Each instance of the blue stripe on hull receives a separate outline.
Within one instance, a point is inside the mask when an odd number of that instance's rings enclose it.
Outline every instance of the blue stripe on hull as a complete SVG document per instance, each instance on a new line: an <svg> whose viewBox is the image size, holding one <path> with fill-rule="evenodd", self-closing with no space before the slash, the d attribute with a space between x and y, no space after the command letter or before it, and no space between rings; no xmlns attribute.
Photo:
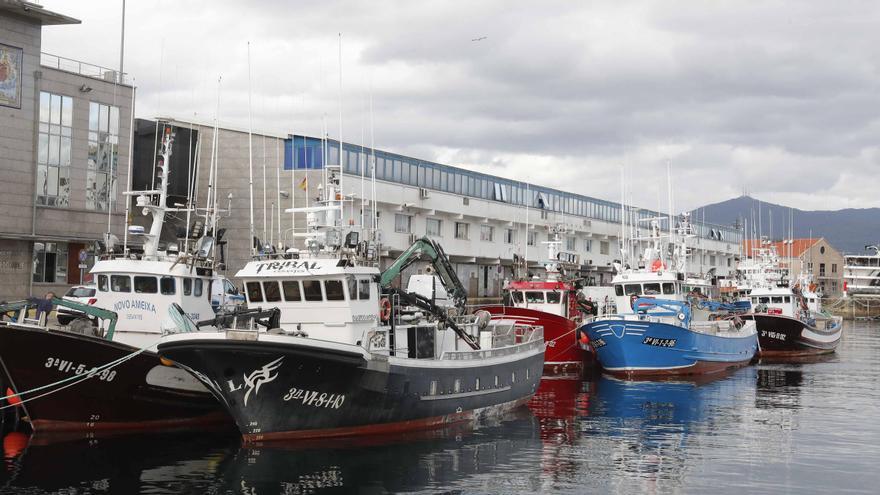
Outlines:
<svg viewBox="0 0 880 495"><path fill-rule="evenodd" d="M671 324L642 321L602 320L585 324L582 328L587 332L601 366L610 371L671 371L680 370L684 373L700 364L738 363L750 360L757 350L757 334L744 337L723 337L695 332Z"/></svg>

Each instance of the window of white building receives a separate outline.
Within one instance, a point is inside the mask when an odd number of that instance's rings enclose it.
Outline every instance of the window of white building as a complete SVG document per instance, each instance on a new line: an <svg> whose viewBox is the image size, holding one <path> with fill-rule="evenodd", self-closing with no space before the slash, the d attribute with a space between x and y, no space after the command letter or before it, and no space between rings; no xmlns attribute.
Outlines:
<svg viewBox="0 0 880 495"><path fill-rule="evenodd" d="M494 242L494 227L489 225L481 225L480 234L480 241Z"/></svg>
<svg viewBox="0 0 880 495"><path fill-rule="evenodd" d="M408 215L399 214L395 214L395 232L400 233L411 233L412 217Z"/></svg>
<svg viewBox="0 0 880 495"><path fill-rule="evenodd" d="M469 223L457 222L455 224L455 239L462 239L467 240L469 237Z"/></svg>
<svg viewBox="0 0 880 495"><path fill-rule="evenodd" d="M441 232L442 222L440 219L430 218L426 218L426 235L436 237L441 237Z"/></svg>

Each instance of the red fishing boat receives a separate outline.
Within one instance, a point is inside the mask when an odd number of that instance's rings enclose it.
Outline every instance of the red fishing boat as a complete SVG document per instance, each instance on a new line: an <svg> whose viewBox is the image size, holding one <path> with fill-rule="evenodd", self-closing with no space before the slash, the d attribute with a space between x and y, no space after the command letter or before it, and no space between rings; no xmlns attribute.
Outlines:
<svg viewBox="0 0 880 495"><path fill-rule="evenodd" d="M546 274L539 278L513 280L504 287L504 304L482 307L496 320L513 320L517 323L543 327L546 346L544 368L544 375L580 375L587 364L594 361L587 342L586 334L578 335L577 330L585 316L591 315L591 309L583 299L578 286L570 277L566 277L565 265L576 265L576 256L559 251L561 241L557 233L554 240L545 242L548 247L548 259L543 262Z"/></svg>

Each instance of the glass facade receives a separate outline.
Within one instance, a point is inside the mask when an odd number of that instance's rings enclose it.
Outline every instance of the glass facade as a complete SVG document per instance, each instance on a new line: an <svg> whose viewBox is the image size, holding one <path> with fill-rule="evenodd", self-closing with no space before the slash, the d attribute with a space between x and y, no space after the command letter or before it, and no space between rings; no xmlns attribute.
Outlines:
<svg viewBox="0 0 880 495"><path fill-rule="evenodd" d="M541 219L547 219L547 211L617 223L621 222L621 206L617 203L502 178L418 159L344 143L341 164L346 174L371 176L371 163L375 160L375 179L493 201L541 210ZM285 169L321 169L325 164L336 165L340 157L338 141L296 136L292 136L285 140ZM740 239L739 231L731 227L703 224L694 224L694 233L701 237L738 243ZM637 218L644 219L666 215L653 211L640 209L635 211Z"/></svg>
<svg viewBox="0 0 880 495"><path fill-rule="evenodd" d="M119 127L119 107L90 102L88 146L88 167L86 187L86 208L96 210L107 211L111 206L111 200L115 197L116 183L116 173L118 161Z"/></svg>
<svg viewBox="0 0 880 495"><path fill-rule="evenodd" d="M37 204L50 206L69 207L70 179L73 101L71 97L41 92L40 97L39 128L37 162Z"/></svg>

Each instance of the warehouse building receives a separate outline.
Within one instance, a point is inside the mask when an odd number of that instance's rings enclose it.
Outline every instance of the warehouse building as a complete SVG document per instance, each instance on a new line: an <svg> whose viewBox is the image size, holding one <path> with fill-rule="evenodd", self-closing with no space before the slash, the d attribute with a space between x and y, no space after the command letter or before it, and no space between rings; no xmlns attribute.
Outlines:
<svg viewBox="0 0 880 495"><path fill-rule="evenodd" d="M377 215L382 245L382 266L386 265L419 237L428 236L438 240L452 260L471 297L498 297L505 280L510 279L515 259L526 259L531 273L539 273L547 251L545 242L560 234L562 250L571 254L572 265L588 285L606 285L613 275L613 263L621 258L619 247L621 204L379 150L373 151L359 144L344 143L342 147L343 190L349 205L344 214L344 223L352 225L369 224L373 214ZM340 164L339 142L309 136L253 133L253 151L255 234L263 245L295 245L290 236L294 222L299 232L306 228L306 215L285 213L286 208L309 206L318 195L325 164ZM230 277L251 258L248 131L226 127L220 129L218 138L219 182L220 206L230 205L229 215L223 218L226 263ZM734 227L696 223L691 241L690 271L724 277L735 271L741 235ZM211 154L213 129L211 125L167 118L161 120L175 126L180 137L175 144L180 151L172 161L172 184L184 185L189 165L200 156L205 171ZM152 165L147 161L141 164L139 147L155 144L155 122L139 121L137 128L146 132L135 140L135 175ZM641 220L666 215L646 209L634 209ZM199 190L207 191L207 173L200 174ZM370 178L375 157L375 203ZM641 222L645 234L648 222Z"/></svg>

